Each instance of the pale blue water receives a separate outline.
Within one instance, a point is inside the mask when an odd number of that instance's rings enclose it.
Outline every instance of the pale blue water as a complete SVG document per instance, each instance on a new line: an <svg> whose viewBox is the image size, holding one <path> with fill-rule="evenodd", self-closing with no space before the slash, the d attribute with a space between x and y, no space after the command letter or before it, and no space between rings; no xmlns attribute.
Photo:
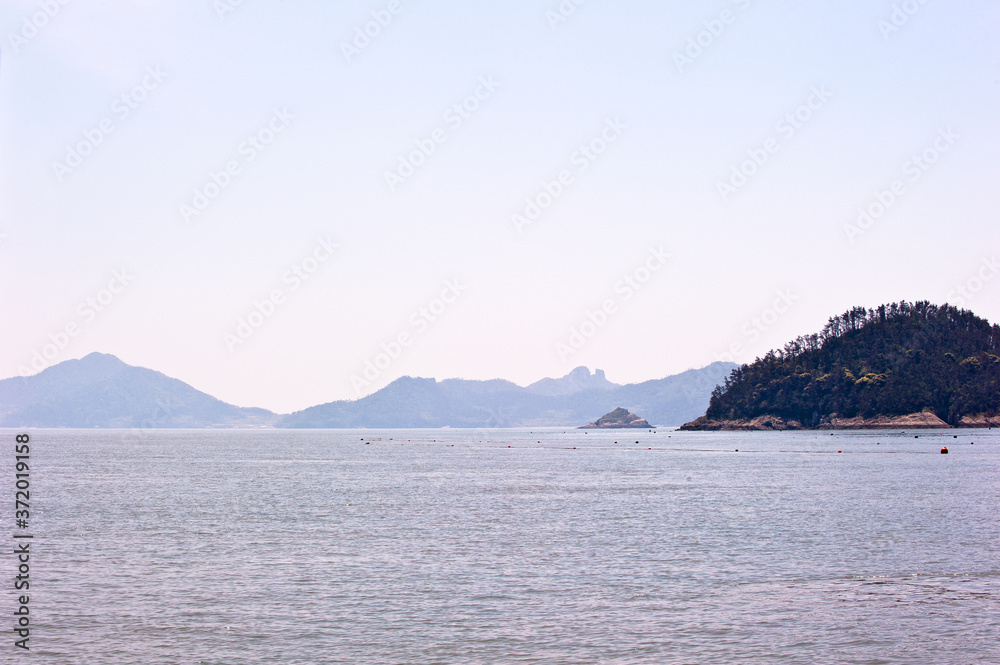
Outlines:
<svg viewBox="0 0 1000 665"><path fill-rule="evenodd" d="M913 434L731 433L422 430L398 431L165 431L142 433L32 430L33 565L31 654L16 662L88 663L1000 663L1000 431ZM3 582L3 659L11 654L13 591ZM2 463L5 492L10 493L13 432L7 430ZM10 580L15 562L4 544L4 579ZM10 515L4 515L4 539L10 544Z"/></svg>

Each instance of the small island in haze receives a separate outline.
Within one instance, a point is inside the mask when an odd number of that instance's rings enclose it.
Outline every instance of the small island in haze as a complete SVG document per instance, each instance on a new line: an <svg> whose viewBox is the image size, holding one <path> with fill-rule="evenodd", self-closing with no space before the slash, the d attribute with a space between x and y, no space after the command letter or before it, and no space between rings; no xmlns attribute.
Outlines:
<svg viewBox="0 0 1000 665"><path fill-rule="evenodd" d="M644 419L622 407L618 407L595 421L576 429L599 429L622 428L637 428L652 429L652 426Z"/></svg>
<svg viewBox="0 0 1000 665"><path fill-rule="evenodd" d="M966 310L922 302L901 302L870 309L858 307L831 319L821 332L797 339L736 370L713 392L705 415L683 426L683 430L886 429L898 429L1000 426L1000 328Z"/></svg>

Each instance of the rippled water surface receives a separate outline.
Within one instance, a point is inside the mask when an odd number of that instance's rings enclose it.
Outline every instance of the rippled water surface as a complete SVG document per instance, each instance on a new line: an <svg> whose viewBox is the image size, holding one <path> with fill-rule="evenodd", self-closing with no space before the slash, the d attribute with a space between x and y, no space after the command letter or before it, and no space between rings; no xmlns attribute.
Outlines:
<svg viewBox="0 0 1000 665"><path fill-rule="evenodd" d="M773 433L585 432L569 430L201 431L122 432L44 430L32 432L33 563L31 661L70 663L1000 663L1000 432L976 430L942 433ZM4 445L3 476L11 478L11 446ZM4 607L13 608L13 593L5 582ZM5 545L5 579L15 565Z"/></svg>

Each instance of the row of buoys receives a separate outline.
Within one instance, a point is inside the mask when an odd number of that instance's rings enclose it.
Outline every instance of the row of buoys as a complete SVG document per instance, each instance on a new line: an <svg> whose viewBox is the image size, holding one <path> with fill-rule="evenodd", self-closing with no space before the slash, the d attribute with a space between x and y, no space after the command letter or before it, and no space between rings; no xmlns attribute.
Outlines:
<svg viewBox="0 0 1000 665"><path fill-rule="evenodd" d="M942 447L940 451L941 454L949 454L948 448L946 447ZM634 443L638 444L641 442L637 439ZM953 435L953 438L956 439L958 438L958 435ZM841 449L836 452L840 453L844 452ZM365 442L365 445L370 445L370 442ZM919 434L913 437L915 438L919 438ZM619 441L613 441L616 445ZM876 445L880 445L880 442L876 442ZM970 442L970 445L974 445L974 442ZM735 452L739 452L739 449L735 449ZM450 447L454 447L454 443L453 445L452 443ZM649 446L648 450L652 450L651 446L650 448ZM360 441L364 441L363 437ZM541 443L540 439L537 443ZM511 448L510 444L507 448ZM575 450L576 448L574 445L573 449ZM830 436L833 436L832 432ZM392 440L391 438L388 440ZM436 442L436 440L433 441Z"/></svg>

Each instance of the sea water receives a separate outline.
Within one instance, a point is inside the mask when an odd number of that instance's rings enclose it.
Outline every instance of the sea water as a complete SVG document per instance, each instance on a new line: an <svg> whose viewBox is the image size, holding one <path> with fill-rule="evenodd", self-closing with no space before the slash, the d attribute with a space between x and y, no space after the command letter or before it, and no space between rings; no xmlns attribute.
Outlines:
<svg viewBox="0 0 1000 665"><path fill-rule="evenodd" d="M24 661L51 663L797 663L999 663L1000 655L1000 431L923 432L687 433L667 430L447 430L133 431L31 430L31 648ZM0 654L14 655L13 532L13 431L5 430L2 460L6 510Z"/></svg>

